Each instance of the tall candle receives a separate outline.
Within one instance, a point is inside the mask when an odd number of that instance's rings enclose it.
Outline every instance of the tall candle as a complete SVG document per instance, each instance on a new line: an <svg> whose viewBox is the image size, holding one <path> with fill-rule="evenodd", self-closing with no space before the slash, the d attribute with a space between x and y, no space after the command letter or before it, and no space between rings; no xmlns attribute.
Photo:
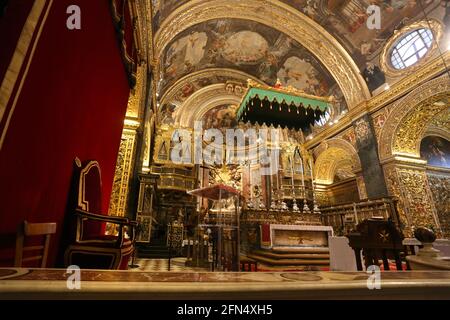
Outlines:
<svg viewBox="0 0 450 320"><path fill-rule="evenodd" d="M314 182L313 167L312 160L312 156L309 160L311 171L311 178L312 186L313 196L314 198L315 187Z"/></svg>
<svg viewBox="0 0 450 320"><path fill-rule="evenodd" d="M249 159L248 166L248 170L249 176L248 174L249 180L249 199L251 202L252 196L252 185L251 168L251 162Z"/></svg>
<svg viewBox="0 0 450 320"><path fill-rule="evenodd" d="M292 185L292 189L293 195L295 195L294 182L294 170L293 161L293 157L289 158L292 160L290 162L291 166L291 175Z"/></svg>
<svg viewBox="0 0 450 320"><path fill-rule="evenodd" d="M302 179L302 186L305 187L304 178L304 169L303 160L304 159L300 158L301 163Z"/></svg>

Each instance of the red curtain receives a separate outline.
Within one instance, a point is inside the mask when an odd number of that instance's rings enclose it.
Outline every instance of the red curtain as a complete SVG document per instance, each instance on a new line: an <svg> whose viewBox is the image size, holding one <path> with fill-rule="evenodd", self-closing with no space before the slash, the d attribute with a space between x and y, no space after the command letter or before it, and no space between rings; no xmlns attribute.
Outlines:
<svg viewBox="0 0 450 320"><path fill-rule="evenodd" d="M97 159L102 169L103 194L103 209L107 211L128 97L129 89L111 16L108 0L58 0L53 1L26 78L9 125L3 147L0 152L0 265L11 265L14 248L14 238L17 225L25 219L31 222L58 222L58 232L51 246L50 263L54 262L63 224L72 172L73 159L77 156L82 160ZM67 15L66 10L69 5L78 5L81 10L81 30L67 30L66 25ZM10 15L18 14L13 10L8 10L4 18L8 21Z"/></svg>

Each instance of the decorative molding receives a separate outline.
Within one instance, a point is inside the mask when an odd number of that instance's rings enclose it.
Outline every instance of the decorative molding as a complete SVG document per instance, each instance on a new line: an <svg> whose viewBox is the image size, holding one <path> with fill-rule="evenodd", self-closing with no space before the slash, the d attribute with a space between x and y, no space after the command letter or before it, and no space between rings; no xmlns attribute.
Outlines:
<svg viewBox="0 0 450 320"><path fill-rule="evenodd" d="M450 172L445 173L433 170L427 170L427 176L431 192L434 202L436 208L437 214L444 238L450 238Z"/></svg>
<svg viewBox="0 0 450 320"><path fill-rule="evenodd" d="M414 73L432 58L436 56L439 48L439 43L443 35L443 26L441 22L435 19L429 19L427 20L423 20L412 23L399 30L395 31L393 36L387 41L380 56L380 65L384 73L391 77L402 77ZM394 68L391 63L390 58L393 46L404 36L413 31L424 28L429 29L430 27L433 34L433 43L425 55L415 64L409 67L399 70Z"/></svg>
<svg viewBox="0 0 450 320"><path fill-rule="evenodd" d="M335 79L342 91L350 109L370 98L370 94L366 84L362 77L358 68L353 60L338 41L317 23L294 8L279 1L271 0L248 0L244 1L236 0L213 0L209 1L199 0L192 0L178 8L165 20L155 36L155 56L162 56L163 52L172 39L181 32L199 23L216 19L230 18L252 20L267 25L291 37L305 47L321 61Z"/></svg>
<svg viewBox="0 0 450 320"><path fill-rule="evenodd" d="M314 166L315 179L316 183L320 184L329 185L333 183L336 171L340 165L346 165L350 163L352 168L352 173L361 170L361 164L356 149L347 141L335 138L323 142L314 152L316 159Z"/></svg>
<svg viewBox="0 0 450 320"><path fill-rule="evenodd" d="M392 110L385 123L381 132L379 142L379 149L380 161L386 159L395 153L412 155L418 157L420 156L420 141L430 121L434 116L448 107L450 96L450 81L448 75L446 74L438 78L430 81L415 90L397 102L392 106ZM440 104L435 103L440 100L447 100Z"/></svg>
<svg viewBox="0 0 450 320"><path fill-rule="evenodd" d="M239 105L241 99L244 91L227 90L227 85L222 83L208 86L199 90L191 96L176 110L175 123L180 126L186 128L193 128L194 124L194 121L201 119L206 112L213 108L223 104L234 104Z"/></svg>
<svg viewBox="0 0 450 320"><path fill-rule="evenodd" d="M110 199L110 203L108 213L109 215L118 216L124 216L126 213L129 188L129 182L131 177L134 164L135 153L136 131L131 129L124 129L122 136L118 154L112 190Z"/></svg>
<svg viewBox="0 0 450 320"><path fill-rule="evenodd" d="M450 108L448 108L443 111L435 116L434 117L430 122L427 128L426 129L422 139L427 136L439 136L445 139L450 141Z"/></svg>
<svg viewBox="0 0 450 320"><path fill-rule="evenodd" d="M343 117L339 121L339 123L328 127L324 130L316 135L311 140L307 141L306 147L310 149L317 145L322 141L338 134L352 125L352 119L357 119L366 113L375 113L386 107L393 109L391 105L409 93L420 88L440 75L439 79L447 77L447 80L441 80L442 82L449 81L447 74L441 75L446 71L445 65L450 65L450 51L443 53L443 59L440 57L433 60L428 63L414 73L402 79L396 83L388 90L384 91L366 102L362 103L357 107L351 110Z"/></svg>
<svg viewBox="0 0 450 320"><path fill-rule="evenodd" d="M440 226L436 211L429 186L429 182L424 167L405 167L400 164L394 162L384 166L385 177L389 193L399 199L399 204L398 208L401 225L405 235L409 237L413 236L413 228L421 226L432 227L440 233Z"/></svg>
<svg viewBox="0 0 450 320"><path fill-rule="evenodd" d="M225 68L209 68L207 69L198 71L187 75L178 80L165 92L160 101L161 101L160 105L162 106L173 101L178 100L175 95L179 94L183 87L187 84L191 84L201 79L218 77L223 78L228 78L233 81L237 81L243 83L241 84L246 84L248 79L251 79L261 84L264 84L260 80L244 72L237 70Z"/></svg>
<svg viewBox="0 0 450 320"><path fill-rule="evenodd" d="M443 53L443 57L438 57L423 65L415 72L402 79L390 87L390 89L382 92L368 101L366 108L368 112L372 113L393 102L401 98L410 92L416 89L446 71L446 65L450 65L450 51Z"/></svg>

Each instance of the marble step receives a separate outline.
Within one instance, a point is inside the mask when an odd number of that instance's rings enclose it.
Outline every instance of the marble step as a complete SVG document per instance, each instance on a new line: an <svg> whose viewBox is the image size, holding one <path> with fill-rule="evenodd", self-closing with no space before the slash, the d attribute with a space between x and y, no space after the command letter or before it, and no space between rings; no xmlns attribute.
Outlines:
<svg viewBox="0 0 450 320"><path fill-rule="evenodd" d="M286 254L289 253L298 254L302 253L306 254L310 253L311 254L329 254L329 248L327 247L274 247L269 251L276 253Z"/></svg>
<svg viewBox="0 0 450 320"><path fill-rule="evenodd" d="M256 250L258 251L253 251L252 254L257 254L255 255L264 256L273 259L325 259L329 259L329 253L297 253L299 252L293 253L280 253L274 252L267 250Z"/></svg>
<svg viewBox="0 0 450 320"><path fill-rule="evenodd" d="M309 266L316 265L325 266L329 266L329 259L274 259L263 256L250 254L249 253L248 257L268 265L289 266Z"/></svg>

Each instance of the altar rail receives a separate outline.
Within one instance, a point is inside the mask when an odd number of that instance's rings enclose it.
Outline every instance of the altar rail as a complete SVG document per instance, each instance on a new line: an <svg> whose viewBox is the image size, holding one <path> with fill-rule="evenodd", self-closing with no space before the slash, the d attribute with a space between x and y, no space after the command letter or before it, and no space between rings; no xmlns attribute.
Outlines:
<svg viewBox="0 0 450 320"><path fill-rule="evenodd" d="M385 219L391 218L397 226L399 226L399 222L397 206L397 199L390 197L388 198L383 198L363 201L356 203L349 203L338 205L321 207L322 218L322 222L326 225L332 226L337 233L340 229L344 232L350 228L354 228L357 224L366 219L377 217L381 217Z"/></svg>

